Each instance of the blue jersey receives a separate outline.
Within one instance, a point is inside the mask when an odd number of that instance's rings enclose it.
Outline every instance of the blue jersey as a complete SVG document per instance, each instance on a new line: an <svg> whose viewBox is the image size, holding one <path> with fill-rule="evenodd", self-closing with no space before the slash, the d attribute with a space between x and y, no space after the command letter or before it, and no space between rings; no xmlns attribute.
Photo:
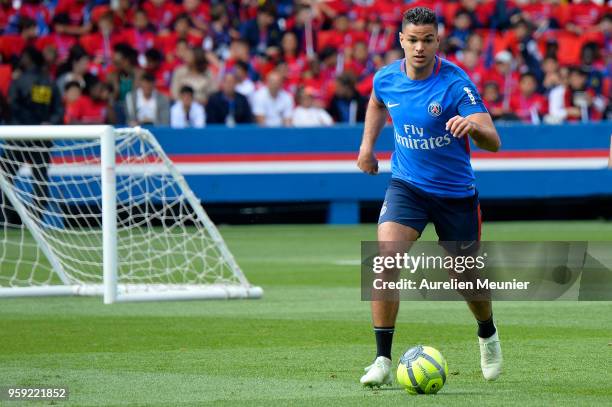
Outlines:
<svg viewBox="0 0 612 407"><path fill-rule="evenodd" d="M406 75L404 59L396 61L379 70L374 77L374 94L378 101L385 104L392 119L394 129L395 147L391 163L392 177L406 181L427 192L442 197L467 197L475 194L474 173L470 163L470 153L469 136L457 140L445 128L446 121L457 115L465 116L487 111L474 85L465 72L455 65L436 56L433 73L425 80L412 80Z"/></svg>

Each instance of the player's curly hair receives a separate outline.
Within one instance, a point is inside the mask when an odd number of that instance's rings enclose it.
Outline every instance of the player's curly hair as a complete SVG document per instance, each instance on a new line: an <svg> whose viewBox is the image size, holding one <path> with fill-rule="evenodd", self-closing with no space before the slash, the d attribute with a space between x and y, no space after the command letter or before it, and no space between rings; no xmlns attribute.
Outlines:
<svg viewBox="0 0 612 407"><path fill-rule="evenodd" d="M405 26L409 24L420 25L427 25L432 24L437 30L437 18L435 12L429 8L425 7L415 7L406 11L403 16L402 21L402 31L404 30Z"/></svg>

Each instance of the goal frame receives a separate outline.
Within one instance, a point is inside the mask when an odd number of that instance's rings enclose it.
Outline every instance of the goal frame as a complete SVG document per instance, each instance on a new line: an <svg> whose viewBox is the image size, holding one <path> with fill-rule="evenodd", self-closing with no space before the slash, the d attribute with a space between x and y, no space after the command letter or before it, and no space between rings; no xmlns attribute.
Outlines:
<svg viewBox="0 0 612 407"><path fill-rule="evenodd" d="M25 287L0 287L0 297L59 296L71 295L92 296L103 295L105 305L117 302L170 300L224 299L245 298L262 298L263 292L261 287L251 286L230 252L217 229L204 210L193 192L183 177L169 159L155 138L148 130L138 127L127 129L117 129L109 125L62 125L52 126L21 125L17 126L0 126L0 140L100 140L102 220L103 284L71 284L65 274L62 265L37 229L23 206L10 187L9 181L0 172L0 188L14 208L64 285L49 285ZM151 144L181 188L198 219L205 226L241 285L211 284L207 285L187 284L118 284L117 208L116 193L116 159L115 148L116 134L124 131L131 131L147 133Z"/></svg>

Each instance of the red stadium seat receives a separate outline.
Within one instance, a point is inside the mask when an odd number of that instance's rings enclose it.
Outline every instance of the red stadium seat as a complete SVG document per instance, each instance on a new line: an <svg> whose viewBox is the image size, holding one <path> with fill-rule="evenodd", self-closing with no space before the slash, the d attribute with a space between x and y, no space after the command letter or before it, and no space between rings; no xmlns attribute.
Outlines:
<svg viewBox="0 0 612 407"><path fill-rule="evenodd" d="M547 41L552 40L556 41L559 47L557 55L557 58L560 64L564 66L580 64L580 54L584 39L575 35L575 34L562 30L554 30L556 31L551 31L542 36L539 40L539 46L542 53L545 51Z"/></svg>
<svg viewBox="0 0 612 407"><path fill-rule="evenodd" d="M81 45L89 55L94 55L98 44L98 40L96 35L94 34L86 34L88 35L81 36L80 40L79 40Z"/></svg>
<svg viewBox="0 0 612 407"><path fill-rule="evenodd" d="M8 91L12 78L12 69L11 65L7 64L0 64L0 91L6 98Z"/></svg>
<svg viewBox="0 0 612 407"><path fill-rule="evenodd" d="M24 39L19 35L2 35L0 38L0 52L2 56L5 61L15 56L20 55L26 44Z"/></svg>
<svg viewBox="0 0 612 407"><path fill-rule="evenodd" d="M569 65L574 64L580 64L580 57L581 49L583 44L583 40L579 37L571 33L564 31L559 33L558 41L559 43L559 51L558 58L560 63Z"/></svg>
<svg viewBox="0 0 612 407"><path fill-rule="evenodd" d="M319 51L327 47L331 47L336 49L340 48L343 42L343 38L337 31L333 30L328 30L324 31L320 31L317 36L317 47Z"/></svg>

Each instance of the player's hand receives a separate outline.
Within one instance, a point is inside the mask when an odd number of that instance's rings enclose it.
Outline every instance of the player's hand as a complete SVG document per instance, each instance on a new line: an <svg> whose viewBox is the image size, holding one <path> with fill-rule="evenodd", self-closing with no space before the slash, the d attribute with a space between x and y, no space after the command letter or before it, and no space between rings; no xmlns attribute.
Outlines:
<svg viewBox="0 0 612 407"><path fill-rule="evenodd" d="M446 126L446 130L450 132L453 137L457 138L461 138L469 135L473 133L477 129L477 125L468 119L458 115L456 115L447 121Z"/></svg>
<svg viewBox="0 0 612 407"><path fill-rule="evenodd" d="M378 175L378 161L375 155L372 151L362 150L361 149L358 157L357 166L364 172L371 175Z"/></svg>

